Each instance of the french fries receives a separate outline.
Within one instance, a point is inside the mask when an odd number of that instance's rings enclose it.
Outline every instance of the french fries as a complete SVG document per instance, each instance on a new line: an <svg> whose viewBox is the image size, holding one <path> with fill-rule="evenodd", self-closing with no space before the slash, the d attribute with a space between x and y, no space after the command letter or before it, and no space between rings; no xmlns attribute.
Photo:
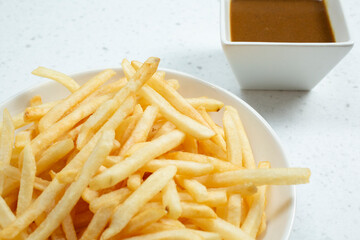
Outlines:
<svg viewBox="0 0 360 240"><path fill-rule="evenodd" d="M81 86L70 77L57 71L41 67L33 71L33 74L55 80L70 90L70 96L56 101L43 103L41 96L31 98L29 106L22 112L12 117L6 109L3 114L3 120L0 125L0 238L5 240L18 239L42 240L49 239L88 240L127 239L131 240L184 239L188 240L255 239L266 230L267 223L272 221L266 217L267 185L307 184L311 170L303 168L271 168L269 162L259 162L258 168L245 129L237 112L232 106L226 106L221 123L215 122L209 113L219 111L224 105L221 101L204 97L184 98L177 90L182 83L175 79L166 80L166 72L156 70L160 59L152 57L143 63L124 59L122 63L124 76L105 84L116 73L112 70L103 71ZM27 125L24 129L15 130Z"/></svg>

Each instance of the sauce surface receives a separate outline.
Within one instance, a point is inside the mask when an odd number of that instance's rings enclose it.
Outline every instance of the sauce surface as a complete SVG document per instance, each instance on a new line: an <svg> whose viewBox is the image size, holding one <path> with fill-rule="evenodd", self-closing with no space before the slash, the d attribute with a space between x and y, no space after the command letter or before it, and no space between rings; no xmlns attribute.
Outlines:
<svg viewBox="0 0 360 240"><path fill-rule="evenodd" d="M230 6L230 19L231 41L271 42L335 42L334 36L325 5L324 0L232 0Z"/></svg>

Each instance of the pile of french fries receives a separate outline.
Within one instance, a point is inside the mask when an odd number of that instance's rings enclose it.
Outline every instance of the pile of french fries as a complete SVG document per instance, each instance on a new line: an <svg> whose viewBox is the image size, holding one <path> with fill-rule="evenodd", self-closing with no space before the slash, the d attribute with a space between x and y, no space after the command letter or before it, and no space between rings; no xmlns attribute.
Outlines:
<svg viewBox="0 0 360 240"><path fill-rule="evenodd" d="M269 162L260 162L256 165L248 138L236 108L225 106L222 127L213 121L208 112L219 111L224 106L221 101L204 97L186 99L178 93L179 81L172 79L165 80L165 73L157 70L160 59L152 57L145 62L123 60L122 65L125 77L117 77L113 70L104 70L81 86L69 76L40 66L32 73L36 75L52 79L62 84L71 92L66 98L53 102L43 103L40 96L33 97L28 107L20 114L12 116L5 109L0 127L1 134L0 147L0 239L66 239L70 240L117 239L137 240L170 239L204 240L227 239L255 239L266 230L266 193L268 185L302 184L309 182L310 170L305 168L271 168Z"/></svg>

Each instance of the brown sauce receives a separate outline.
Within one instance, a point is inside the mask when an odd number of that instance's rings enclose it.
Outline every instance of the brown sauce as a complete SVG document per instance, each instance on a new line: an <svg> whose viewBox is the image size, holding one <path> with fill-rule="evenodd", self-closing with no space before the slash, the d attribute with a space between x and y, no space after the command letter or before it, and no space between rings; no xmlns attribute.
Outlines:
<svg viewBox="0 0 360 240"><path fill-rule="evenodd" d="M232 0L230 6L230 19L231 41L271 42L335 42L335 40L324 1L322 0Z"/></svg>

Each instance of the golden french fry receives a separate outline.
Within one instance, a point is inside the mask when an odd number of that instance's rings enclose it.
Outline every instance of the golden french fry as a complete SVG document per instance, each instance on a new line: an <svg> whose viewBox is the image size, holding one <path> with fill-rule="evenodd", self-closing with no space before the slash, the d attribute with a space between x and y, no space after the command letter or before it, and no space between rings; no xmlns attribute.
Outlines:
<svg viewBox="0 0 360 240"><path fill-rule="evenodd" d="M38 175L48 169L54 164L68 154L74 148L74 144L72 140L70 139L64 139L66 140L59 141L55 143L51 146L45 151L42 154L36 164L36 174Z"/></svg>
<svg viewBox="0 0 360 240"><path fill-rule="evenodd" d="M162 202L165 208L168 212L168 217L172 218L173 219L177 219L181 216L182 212L182 209L178 192L176 188L176 184L175 184L174 180L171 180L165 187L162 192Z"/></svg>
<svg viewBox="0 0 360 240"><path fill-rule="evenodd" d="M192 177L201 176L208 174L212 172L214 168L212 164L208 163L200 163L188 161L175 160L163 159L154 159L147 163L142 169L143 170L149 172L153 172L162 167L171 165L176 166L178 170L178 174Z"/></svg>
<svg viewBox="0 0 360 240"><path fill-rule="evenodd" d="M255 185L251 184L240 184L242 185L237 185L221 188L215 188L213 189L209 188L209 190L221 190L225 191L229 194L234 194L238 193L242 195L243 196L249 196L254 194L257 192L257 188Z"/></svg>
<svg viewBox="0 0 360 240"><path fill-rule="evenodd" d="M215 123L209 115L206 110L205 107L201 106L198 110L201 115L206 122L216 134L211 138L215 143L221 147L223 151L226 151L227 149L227 145L224 139L221 134L221 133L219 129Z"/></svg>
<svg viewBox="0 0 360 240"><path fill-rule="evenodd" d="M62 228L67 240L77 240L77 237L73 223L72 218L70 214L68 214L65 218L62 223Z"/></svg>
<svg viewBox="0 0 360 240"><path fill-rule="evenodd" d="M236 125L234 118L232 116L232 112L227 109L229 108L225 108L225 111L223 117L223 123L224 127L225 135L227 150L227 160L232 163L238 166L242 166L243 165L242 160L242 154L241 137Z"/></svg>
<svg viewBox="0 0 360 240"><path fill-rule="evenodd" d="M92 78L87 82L83 85L80 88L58 104L49 110L46 115L42 117L39 123L39 128L40 132L43 132L60 119L64 113L68 111L72 107L76 105L93 92L101 85L107 81L116 74L113 70L105 70Z"/></svg>
<svg viewBox="0 0 360 240"><path fill-rule="evenodd" d="M212 137L215 133L210 129L206 126L179 112L168 102L158 93L149 86L145 85L140 89L140 93L142 97L143 97L149 102L154 105L159 107L160 113L171 122L179 129L199 139L206 139Z"/></svg>
<svg viewBox="0 0 360 240"><path fill-rule="evenodd" d="M4 167L10 164L14 140L15 128L10 114L6 108L3 112L3 128L1 132L0 139L0 164L3 166L0 166L0 196L2 196L4 188L4 183L5 179L4 175L3 170Z"/></svg>
<svg viewBox="0 0 360 240"><path fill-rule="evenodd" d="M32 74L42 77L48 78L56 81L65 86L69 91L74 92L80 88L79 84L74 80L70 77L60 72L43 67L38 67L38 68L32 71Z"/></svg>
<svg viewBox="0 0 360 240"><path fill-rule="evenodd" d="M308 183L311 173L308 168L273 168L269 169L245 169L220 173L217 173L205 176L195 178L201 183L208 187L224 187L236 185L241 184L253 184L258 186L263 185L286 185L303 184Z"/></svg>
<svg viewBox="0 0 360 240"><path fill-rule="evenodd" d="M90 240L97 239L106 226L113 212L114 207L112 205L111 207L101 208L95 213L86 229L82 235L80 239L81 240Z"/></svg>
<svg viewBox="0 0 360 240"><path fill-rule="evenodd" d="M24 148L23 153L23 160L21 174L20 187L19 191L18 198L16 213L17 216L21 215L24 211L24 210L30 206L32 199L34 185L35 179L36 167L35 158L33 154L32 153L31 147L29 144Z"/></svg>
<svg viewBox="0 0 360 240"><path fill-rule="evenodd" d="M187 202L181 202L181 206L182 210L181 217L188 218L215 218L217 217L215 211L214 213L213 209L206 205L202 204Z"/></svg>
<svg viewBox="0 0 360 240"><path fill-rule="evenodd" d="M255 162L250 143L249 141L243 125L238 113L236 109L230 106L226 106L226 111L227 111L232 114L233 121L235 121L236 126L237 126L241 141L243 160L243 165L247 168L253 169L256 168Z"/></svg>
<svg viewBox="0 0 360 240"><path fill-rule="evenodd" d="M239 228L240 227L241 219L241 212L242 208L241 204L242 202L242 198L240 194L231 194L229 197L229 199L227 205L227 222L228 222Z"/></svg>
<svg viewBox="0 0 360 240"><path fill-rule="evenodd" d="M78 138L77 142L78 148L82 148L90 138L94 131L96 131L113 113L128 96L136 91L153 75L157 68L159 63L159 59L153 57L148 59L142 67L131 77L126 85L122 88L119 91L115 96L115 97L106 102L101 106L97 110L84 124Z"/></svg>
<svg viewBox="0 0 360 240"><path fill-rule="evenodd" d="M104 194L90 202L89 208L93 213L97 212L100 208L106 208L113 205L117 205L123 202L131 193L130 189L124 188L120 188L120 189Z"/></svg>
<svg viewBox="0 0 360 240"><path fill-rule="evenodd" d="M52 101L54 102L45 103L40 105L27 107L23 115L23 118L25 122L29 122L36 121L43 117L51 108L60 103L60 101Z"/></svg>
<svg viewBox="0 0 360 240"><path fill-rule="evenodd" d="M148 106L145 110L143 114L137 123L132 133L122 147L120 151L119 156L123 157L126 153L135 143L144 142L145 142L153 124L155 120L156 116L158 112L158 108L153 106Z"/></svg>
<svg viewBox="0 0 360 240"><path fill-rule="evenodd" d="M129 198L125 200L125 202L116 209L111 221L109 228L106 229L101 236L103 240L104 239L108 239L112 237L121 231L135 214L137 213L142 206L152 198L165 187L168 182L173 178L176 173L176 167L169 166L158 170L148 177L138 189L131 194Z"/></svg>
<svg viewBox="0 0 360 240"><path fill-rule="evenodd" d="M4 228L13 222L16 218L12 211L11 210L6 203L4 199L0 196L0 227L3 228ZM14 239L18 239L21 240L26 239L26 234L22 233L21 233L17 236L15 235Z"/></svg>
<svg viewBox="0 0 360 240"><path fill-rule="evenodd" d="M143 147L139 149L130 156L122 161L109 168L100 174L94 177L90 183L90 189L96 190L105 188L110 187L116 184L125 179L130 175L139 169L149 161L163 154L177 146L182 142L184 138L184 134L178 130L174 130L168 134L162 136L150 142Z"/></svg>
<svg viewBox="0 0 360 240"><path fill-rule="evenodd" d="M240 169L240 168L233 164L216 158L201 154L192 153L179 151L174 151L176 152L171 152L164 155L165 158L179 160L192 161L202 163L211 163L214 167L214 171L217 172L221 172L232 171L236 169Z"/></svg>
<svg viewBox="0 0 360 240"><path fill-rule="evenodd" d="M195 219L191 219L190 222L191 222L198 226L202 229L206 231L215 232L219 234L223 239L228 240L232 240L236 239L243 240L253 240L253 238L248 235L239 228L231 224L220 218L213 219L207 218L199 218Z"/></svg>
<svg viewBox="0 0 360 240"><path fill-rule="evenodd" d="M199 97L201 98L187 98L186 100L195 108L203 107L209 112L217 112L225 105L220 101L215 99L203 97Z"/></svg>
<svg viewBox="0 0 360 240"><path fill-rule="evenodd" d="M170 225L158 222L155 222L142 229L138 232L137 231L138 236L140 234L148 234L160 232L170 230L174 230L183 229L185 228L179 228L178 226Z"/></svg>
<svg viewBox="0 0 360 240"><path fill-rule="evenodd" d="M198 202L205 202L208 198L208 192L206 187L199 182L195 180L191 179L187 179L178 176L176 179L177 183L181 186Z"/></svg>
<svg viewBox="0 0 360 240"><path fill-rule="evenodd" d="M166 215L167 212L164 209L160 208L148 208L138 214L133 218L132 218L126 226L119 234L121 237L126 236L131 236L136 234L136 232L155 222L156 222L161 218Z"/></svg>
<svg viewBox="0 0 360 240"><path fill-rule="evenodd" d="M153 233L151 233L134 237L126 238L123 240L154 240L163 239L182 240L200 240L203 238L202 237L190 230L184 229L180 229L178 230L170 230Z"/></svg>
<svg viewBox="0 0 360 240"><path fill-rule="evenodd" d="M42 239L46 238L59 226L61 222L71 210L75 205L78 200L80 199L82 191L85 189L89 182L91 177L95 174L97 170L101 165L102 162L110 152L112 148L112 143L115 134L114 131L104 131L101 137L95 147L89 158L85 163L79 174L79 175L76 181L70 185L59 202L46 218L34 232L30 234L28 239Z"/></svg>
<svg viewBox="0 0 360 240"><path fill-rule="evenodd" d="M138 173L137 173L130 175L127 181L127 187L132 191L134 191L141 185L142 181L142 174Z"/></svg>

